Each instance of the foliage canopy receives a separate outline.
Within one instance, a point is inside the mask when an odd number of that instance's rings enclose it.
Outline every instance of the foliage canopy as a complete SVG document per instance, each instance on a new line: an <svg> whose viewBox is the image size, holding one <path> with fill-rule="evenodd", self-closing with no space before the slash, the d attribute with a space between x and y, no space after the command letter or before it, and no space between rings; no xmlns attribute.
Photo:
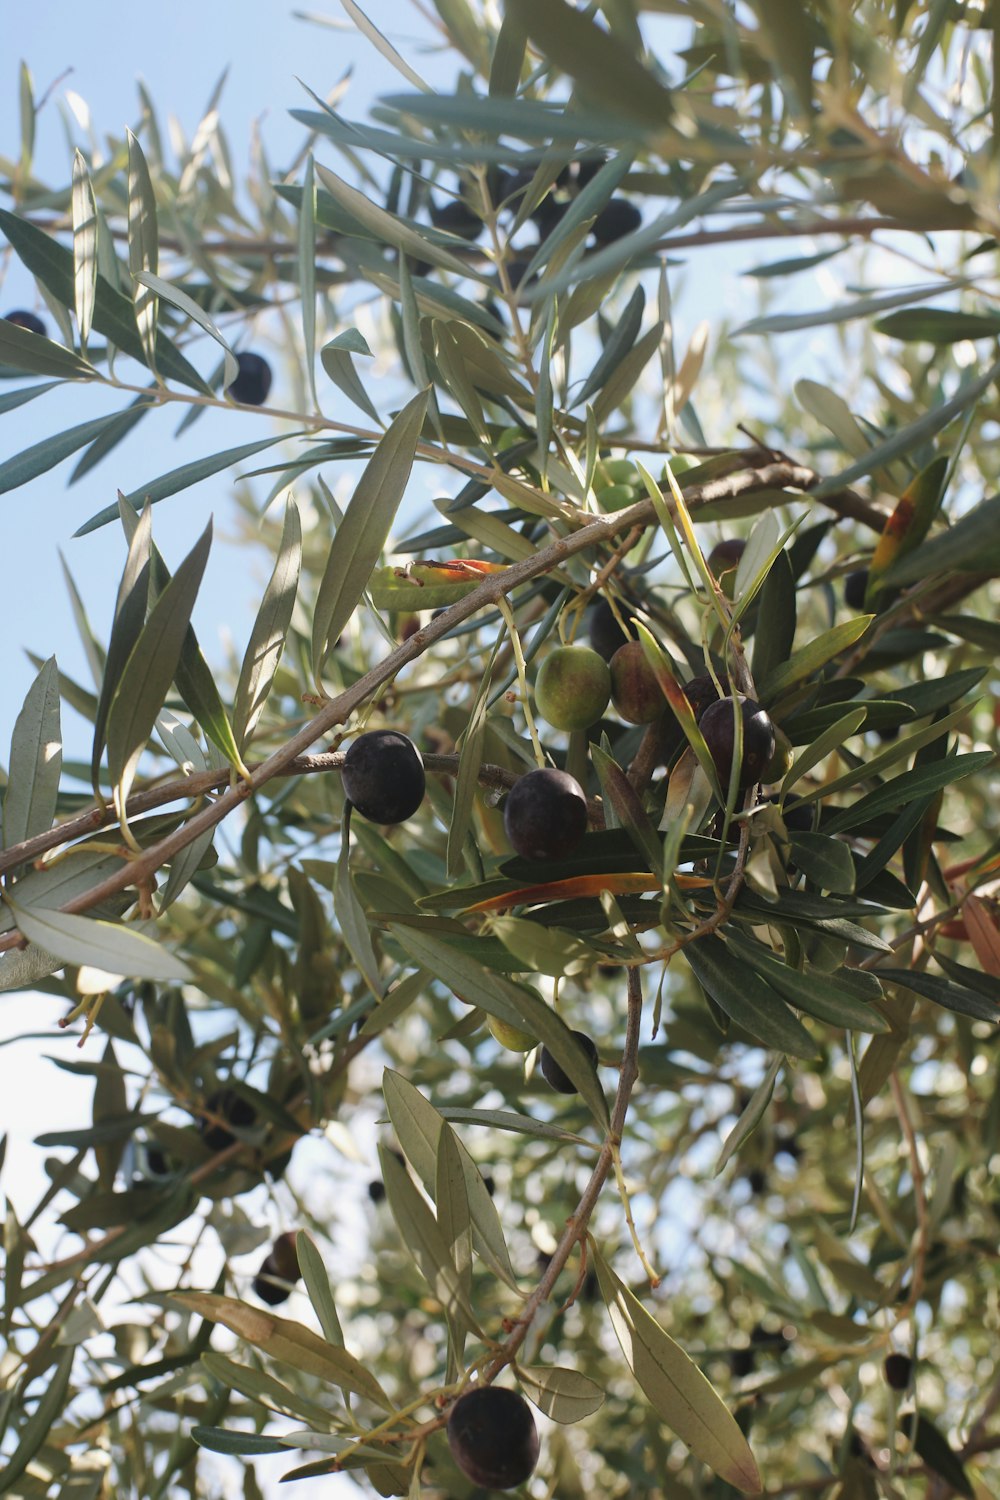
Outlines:
<svg viewBox="0 0 1000 1500"><path fill-rule="evenodd" d="M79 534L120 525L125 559L105 629L92 628L70 580L91 686L43 658L13 731L3 809L0 988L65 996L76 1051L59 1065L94 1079L92 1120L40 1139L52 1185L35 1209L7 1200L0 1495L207 1495L239 1477L248 1498L280 1475L432 1500L482 1494L454 1463L443 1432L454 1398L473 1381L514 1386L545 1416L532 1496L985 1496L997 1490L996 1089L992 1078L1000 981L994 673L998 603L996 238L1000 225L996 7L934 0L605 0L433 0L434 28L454 59L454 92L434 91L353 0L347 16L400 74L366 121L343 114L343 86L293 112L305 134L293 164L236 181L214 98L194 139L165 145L154 103L102 152L84 142L54 185L32 170L37 103L23 69L21 147L0 161L0 233L36 283L45 332L0 320L0 415L59 388L99 387L122 400L0 463L0 492L75 460L71 481L100 465L117 502L80 519ZM266 546L273 569L238 659L210 668L190 621L212 543L212 525L170 567L156 546L156 506L195 484L237 477L245 547ZM536 676L564 645L639 640L598 723L562 732L538 712ZM384 824L344 805L344 747L388 728L420 748L427 790L414 815ZM588 832L544 860L510 852L502 806L513 785L543 765L575 777L586 799ZM735 245L757 310L736 329L717 318L680 337L689 282L731 275ZM179 412L185 458L129 494L117 486L118 448ZM718 697L759 703L777 736L761 782L745 787L739 758L759 722L735 708L720 755ZM259 438L215 453L198 447L198 416L237 405L259 413ZM89 746L63 755L62 705L93 726ZM790 382L782 357L811 339L812 376ZM646 720L621 712L632 690L663 695Z"/></svg>

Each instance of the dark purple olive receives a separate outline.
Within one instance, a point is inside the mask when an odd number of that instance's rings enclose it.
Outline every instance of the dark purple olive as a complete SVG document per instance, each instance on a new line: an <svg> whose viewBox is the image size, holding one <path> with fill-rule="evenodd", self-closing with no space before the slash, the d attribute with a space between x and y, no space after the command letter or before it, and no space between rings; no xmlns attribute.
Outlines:
<svg viewBox="0 0 1000 1500"><path fill-rule="evenodd" d="M422 758L412 740L398 730L383 729L366 733L353 742L346 754L342 772L343 793L362 816L375 823L389 825L401 823L413 815L421 805L425 794L426 782Z"/></svg>
<svg viewBox="0 0 1000 1500"><path fill-rule="evenodd" d="M520 777L508 795L504 811L504 824L508 839L517 853L530 860L551 861L565 858L578 845L586 830L588 813L585 795L578 782L566 772L550 768L539 768Z"/></svg>
<svg viewBox="0 0 1000 1500"><path fill-rule="evenodd" d="M475 1484L490 1489L513 1489L526 1481L534 1471L539 1455L539 1440L533 1416L525 1400L514 1391L496 1386L485 1386L468 1391L455 1402L448 1417L447 1436L452 1456L462 1473Z"/></svg>
<svg viewBox="0 0 1000 1500"><path fill-rule="evenodd" d="M272 382L272 373L268 362L261 356L252 352L244 352L237 355L238 375L228 388L227 393L235 401L245 405L260 406L266 401Z"/></svg>
<svg viewBox="0 0 1000 1500"><path fill-rule="evenodd" d="M18 309L3 316L5 321L40 336L47 336L47 330L43 321L36 315L30 311Z"/></svg>
<svg viewBox="0 0 1000 1500"><path fill-rule="evenodd" d="M742 790L760 780L775 748L774 725L765 710L753 700L743 699L740 705L742 720L742 758L737 784ZM735 746L734 699L724 697L706 708L699 721L699 726L715 765L723 792L728 787Z"/></svg>
<svg viewBox="0 0 1000 1500"><path fill-rule="evenodd" d="M544 1078L555 1091L565 1094L573 1094L580 1091L547 1047L543 1046L540 1055L540 1068ZM582 1031L574 1030L571 1034L576 1040L592 1066L596 1068L598 1064L598 1050L592 1038Z"/></svg>

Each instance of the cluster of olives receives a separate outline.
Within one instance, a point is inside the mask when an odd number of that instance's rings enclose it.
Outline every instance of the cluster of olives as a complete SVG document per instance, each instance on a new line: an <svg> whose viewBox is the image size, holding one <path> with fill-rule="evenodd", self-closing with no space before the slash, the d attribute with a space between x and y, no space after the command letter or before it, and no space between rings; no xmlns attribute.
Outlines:
<svg viewBox="0 0 1000 1500"><path fill-rule="evenodd" d="M607 159L602 155L570 163L562 169L546 195L529 216L543 238L547 237L557 226L581 190L590 182ZM628 199L614 195L594 217L590 233L597 249L610 244L640 228L642 221L642 211ZM429 212L433 226L471 243L478 239L485 225L468 201L459 182L456 196L442 203L432 200ZM491 171L487 180L492 202L513 207L529 186L534 175L533 171L511 172L498 168ZM524 278L533 250L509 260L507 271L511 285L516 288ZM417 270L424 274L430 267L421 262Z"/></svg>

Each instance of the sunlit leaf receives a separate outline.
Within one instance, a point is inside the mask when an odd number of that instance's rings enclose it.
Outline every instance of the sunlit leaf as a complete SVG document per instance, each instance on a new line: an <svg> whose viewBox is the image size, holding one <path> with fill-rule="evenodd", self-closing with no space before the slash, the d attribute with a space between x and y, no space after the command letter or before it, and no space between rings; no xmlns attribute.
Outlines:
<svg viewBox="0 0 1000 1500"><path fill-rule="evenodd" d="M661 1420L665 1421L692 1453L720 1477L744 1493L757 1494L763 1490L758 1468L742 1431L729 1410L700 1369L623 1284L595 1247L593 1253L600 1285L618 1341L638 1384Z"/></svg>
<svg viewBox="0 0 1000 1500"><path fill-rule="evenodd" d="M420 393L399 413L372 454L337 530L318 591L313 618L312 645L313 670L318 680L321 676L327 651L343 630L368 584L374 567L383 548L410 474L428 399L427 393Z"/></svg>

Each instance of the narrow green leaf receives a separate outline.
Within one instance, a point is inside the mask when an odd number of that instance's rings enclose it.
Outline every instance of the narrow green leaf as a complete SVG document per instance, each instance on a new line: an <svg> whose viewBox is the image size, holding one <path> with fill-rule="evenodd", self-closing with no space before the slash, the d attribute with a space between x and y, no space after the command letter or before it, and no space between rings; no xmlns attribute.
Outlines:
<svg viewBox="0 0 1000 1500"><path fill-rule="evenodd" d="M323 166L317 164L316 172L332 197L382 243L394 246L397 250L419 261L427 261L464 278L484 279L483 275L395 216L374 203L363 193L347 183Z"/></svg>
<svg viewBox="0 0 1000 1500"><path fill-rule="evenodd" d="M855 882L855 872L850 850L846 844L822 834L795 831L790 834L791 858L811 882L821 889L843 894L853 894Z"/></svg>
<svg viewBox="0 0 1000 1500"><path fill-rule="evenodd" d="M333 1345L342 1346L344 1341L333 1292L326 1269L319 1252L306 1230L299 1230L296 1236L296 1248L299 1266L308 1296L326 1339Z"/></svg>
<svg viewBox="0 0 1000 1500"><path fill-rule="evenodd" d="M843 397L828 388L808 379L802 379L795 383L795 394L801 405L834 435L845 451L855 458L862 458L869 452L872 446Z"/></svg>
<svg viewBox="0 0 1000 1500"><path fill-rule="evenodd" d="M140 487L125 497L126 502L138 513L146 503L154 504L248 458L282 441L284 436L278 435L244 444L186 464ZM118 517L118 506L109 505L94 515L73 534L78 537L88 534Z"/></svg>
<svg viewBox="0 0 1000 1500"><path fill-rule="evenodd" d="M918 766L891 779L848 807L837 811L824 821L824 831L830 834L840 833L862 825L869 819L886 812L893 811L915 797L923 797L965 777L988 763L988 751L970 754L950 756L941 763Z"/></svg>
<svg viewBox="0 0 1000 1500"><path fill-rule="evenodd" d="M206 735L240 774L247 774L213 673L205 660L192 625L188 624L184 634L180 657L176 667L174 681L180 695ZM156 599L170 583L171 575L154 544L152 548L153 594Z"/></svg>
<svg viewBox="0 0 1000 1500"><path fill-rule="evenodd" d="M808 678L827 662L845 651L863 635L874 616L859 615L823 633L798 650L785 662L777 666L759 686L760 701L766 706L773 703L787 689Z"/></svg>
<svg viewBox="0 0 1000 1500"><path fill-rule="evenodd" d="M1000 1023L1000 1005L975 990L939 977L905 969L880 968L877 973L883 982L896 985L922 996L951 1011L994 1024Z"/></svg>
<svg viewBox="0 0 1000 1500"><path fill-rule="evenodd" d="M901 557L888 568L881 581L890 586L905 584L955 572L979 572L1000 568L1000 496L994 496L977 505L947 530L923 542L921 546Z"/></svg>
<svg viewBox="0 0 1000 1500"><path fill-rule="evenodd" d="M223 349L224 389L235 380L239 372L238 364L230 346L213 321L195 301L180 289L151 271L139 269L133 272L134 280L176 307L206 332Z"/></svg>
<svg viewBox="0 0 1000 1500"><path fill-rule="evenodd" d="M27 908L6 894L5 900L13 912L19 929L26 938L59 958L62 962L78 966L86 965L132 978L168 981L185 980L192 977L187 965L146 936L125 926L40 907Z"/></svg>
<svg viewBox="0 0 1000 1500"><path fill-rule="evenodd" d="M378 444L365 469L334 538L318 593L314 613L312 643L313 672L319 682L330 643L338 638L362 596L384 546L410 474L428 402L428 392L421 392L400 412Z"/></svg>
<svg viewBox="0 0 1000 1500"><path fill-rule="evenodd" d="M883 1033L889 1030L889 1022L862 997L858 995L847 977L852 971L840 970L831 976L814 969L804 972L783 963L761 943L737 933L727 933L728 946L769 984L797 1008L831 1025L869 1033ZM877 980L872 999L882 993Z"/></svg>
<svg viewBox="0 0 1000 1500"><path fill-rule="evenodd" d="M308 383L314 408L318 405L315 370L316 294L315 255L315 204L314 163L311 154L307 159L299 214L298 237L298 265L303 334L303 349ZM345 0L346 5L352 0Z"/></svg>
<svg viewBox="0 0 1000 1500"><path fill-rule="evenodd" d="M461 1279L467 1299L472 1296L472 1230L469 1197L457 1137L452 1127L442 1120L438 1137L437 1158L434 1197L438 1223L445 1245Z"/></svg>
<svg viewBox="0 0 1000 1500"><path fill-rule="evenodd" d="M450 1254L442 1231L426 1202L415 1187L405 1168L392 1151L380 1146L379 1155L388 1203L399 1230L404 1248L410 1254L433 1294L440 1302L449 1318L472 1332L478 1332L478 1325L460 1274Z"/></svg>
<svg viewBox="0 0 1000 1500"><path fill-rule="evenodd" d="M350 844L348 815L344 820L340 854L338 858L333 890L334 912L343 938L363 977L377 999L382 999L383 991L378 962L373 948L366 914L355 889L349 862Z"/></svg>
<svg viewBox="0 0 1000 1500"><path fill-rule="evenodd" d="M20 1494L19 1482L37 1453L49 1439L52 1427L63 1409L66 1400L72 1368L77 1352L75 1346L64 1350L47 1373L44 1388L34 1410L23 1426L18 1444L6 1459L0 1475L0 1495L14 1491Z"/></svg>
<svg viewBox="0 0 1000 1500"><path fill-rule="evenodd" d="M14 490L53 468L73 453L104 433L109 426L118 420L119 413L110 414L78 425L52 437L44 439L0 464L0 494ZM0 331L4 323L0 319ZM28 335L34 339L38 335Z"/></svg>
<svg viewBox="0 0 1000 1500"><path fill-rule="evenodd" d="M15 409L62 384L61 379L9 392L0 396L0 415Z"/></svg>
<svg viewBox="0 0 1000 1500"><path fill-rule="evenodd" d="M715 1176L720 1173L737 1150L750 1136L765 1114L771 1099L778 1074L784 1062L783 1054L778 1053L773 1058L761 1082L754 1091L724 1143L714 1168Z"/></svg>
<svg viewBox="0 0 1000 1500"><path fill-rule="evenodd" d="M23 263L42 283L59 304L68 307L74 305L74 264L72 252L43 230L4 209L0 209L0 228ZM98 273L92 325L125 353L145 363L144 349L138 334L132 302L111 286L104 276ZM208 387L196 371L161 330L157 335L156 352L156 367L161 377L176 379L200 392L208 394ZM0 362L3 362L3 349L0 343Z"/></svg>
<svg viewBox="0 0 1000 1500"><path fill-rule="evenodd" d="M815 1041L786 1003L767 982L755 973L749 972L745 963L735 957L719 938L709 935L686 946L684 953L697 980L714 1002L741 1027L766 1045L784 1053L807 1059L816 1057L818 1049Z"/></svg>
<svg viewBox="0 0 1000 1500"><path fill-rule="evenodd" d="M874 325L876 331L901 340L927 342L937 345L946 345L969 339L996 338L1000 333L1000 317L990 313L974 314L940 308L924 308L900 311L877 320Z"/></svg>
<svg viewBox="0 0 1000 1500"><path fill-rule="evenodd" d="M252 1457L290 1451L288 1445L282 1439L245 1431L195 1425L190 1430L190 1438L200 1447L209 1451L229 1456Z"/></svg>
<svg viewBox="0 0 1000 1500"><path fill-rule="evenodd" d="M327 375L347 397L377 423L382 423L378 412L367 393L355 369L350 350L341 346L336 338L324 346L320 352L320 360ZM364 350L355 350L370 355L371 351L365 346Z"/></svg>
<svg viewBox="0 0 1000 1500"><path fill-rule="evenodd" d="M862 318L868 318L881 311L905 306L940 294L945 289L955 289L968 283L959 279L943 285L939 282L898 292L861 297L848 302L793 314L771 314L751 320L733 330L733 337L749 334L775 334L840 324Z"/></svg>
<svg viewBox="0 0 1000 1500"><path fill-rule="evenodd" d="M341 0L342 5L359 30L385 59L413 85L424 92L431 92L430 87L406 61L354 0Z"/></svg>
<svg viewBox="0 0 1000 1500"><path fill-rule="evenodd" d="M961 385L956 395L925 411L912 422L897 430L863 457L837 475L831 475L809 492L814 499L839 491L898 457L912 454L958 417L975 405L1000 375L1000 360L997 360L985 373ZM919 552L906 558L910 565Z"/></svg>
<svg viewBox="0 0 1000 1500"><path fill-rule="evenodd" d="M28 375L55 375L62 380L96 380L97 372L89 362L41 333L33 333L15 323L7 323L6 318L0 318L0 364Z"/></svg>
<svg viewBox="0 0 1000 1500"><path fill-rule="evenodd" d="M107 716L122 674L142 631L149 600L150 578L151 515L148 506L140 518L130 541L126 563L118 589L114 616L94 723L94 735L91 760L91 779L96 792L99 786L101 760L106 743Z"/></svg>
<svg viewBox="0 0 1000 1500"><path fill-rule="evenodd" d="M128 237L129 269L134 279L141 272L158 273L158 232L155 196L147 164L139 142L131 131L127 131L128 153ZM156 370L157 299L155 293L140 281L136 281L133 291L137 327L147 363L151 369Z"/></svg>
<svg viewBox="0 0 1000 1500"><path fill-rule="evenodd" d="M389 1115L404 1153L428 1192L433 1195L436 1191L438 1148L445 1117L407 1080L388 1067L383 1073L383 1090ZM475 1163L460 1139L456 1137L465 1183L474 1241L477 1251L500 1279L513 1289L517 1286L498 1212Z"/></svg>
<svg viewBox="0 0 1000 1500"><path fill-rule="evenodd" d="M694 1455L718 1475L743 1493L758 1494L763 1490L757 1465L744 1435L733 1416L699 1368L670 1337L617 1276L594 1245L593 1255L600 1285L621 1349L638 1383L657 1414L670 1427Z"/></svg>
<svg viewBox="0 0 1000 1500"><path fill-rule="evenodd" d="M461 1124L480 1125L487 1128L517 1134L525 1134L539 1139L593 1147L593 1143L574 1133L532 1118L507 1111L479 1110L448 1106L440 1111L443 1118Z"/></svg>
<svg viewBox="0 0 1000 1500"><path fill-rule="evenodd" d="M604 1404L606 1393L596 1382L572 1369L562 1367L518 1366L517 1375L528 1397L549 1419L564 1424L574 1423L590 1416Z"/></svg>
<svg viewBox="0 0 1000 1500"><path fill-rule="evenodd" d="M794 577L788 553L782 548L771 566L762 587L753 644L753 669L755 680L761 682L790 656L795 633L797 615Z"/></svg>
<svg viewBox="0 0 1000 1500"><path fill-rule="evenodd" d="M600 781L603 795L613 808L621 826L627 830L641 857L651 871L659 873L663 858L662 844L647 815L640 799L622 769L610 754L594 742L591 746L591 756Z"/></svg>
<svg viewBox="0 0 1000 1500"><path fill-rule="evenodd" d="M283 650L294 607L300 573L302 549L301 524L297 507L289 499L286 509L277 559L257 613L243 660L233 706L233 731L241 754L251 738L270 691Z"/></svg>
<svg viewBox="0 0 1000 1500"><path fill-rule="evenodd" d="M782 783L781 795L783 802L791 787L816 765L820 764L825 758L855 734L866 720L868 710L864 707L857 707L839 718L816 738L813 743L807 746L793 762Z"/></svg>
<svg viewBox="0 0 1000 1500"><path fill-rule="evenodd" d="M392 1412L393 1405L379 1384L360 1361L299 1323L250 1306L235 1299L210 1293L172 1293L170 1299L211 1322L222 1325L250 1344L277 1360L366 1399L385 1411Z"/></svg>
<svg viewBox="0 0 1000 1500"><path fill-rule="evenodd" d="M579 392L573 397L572 405L577 406L589 400L607 381L633 346L640 330L646 298L644 289L640 283L634 290L624 310L616 322L604 347Z"/></svg>
<svg viewBox="0 0 1000 1500"><path fill-rule="evenodd" d="M391 933L414 961L434 975L467 1005L472 1005L532 1035L549 1049L574 1083L599 1124L605 1127L608 1117L607 1102L594 1071L567 1027L555 1011L531 990L489 970L450 944L437 933L399 924L390 924Z"/></svg>
<svg viewBox="0 0 1000 1500"><path fill-rule="evenodd" d="M572 78L586 98L597 100L617 116L637 120L658 130L666 130L674 114L672 94L621 39L598 24L592 16L577 10L562 0L509 0L505 11L516 19L529 38L536 43L543 56Z"/></svg>
<svg viewBox="0 0 1000 1500"><path fill-rule="evenodd" d="M55 658L51 656L41 668L28 692L14 725L8 767L8 779L3 802L3 843L8 847L49 829L55 817L62 763L62 743L58 671Z"/></svg>
<svg viewBox="0 0 1000 1500"><path fill-rule="evenodd" d="M526 35L524 29L511 13L505 13L495 43L489 78L489 95L494 98L513 97L517 95L526 53Z"/></svg>
<svg viewBox="0 0 1000 1500"><path fill-rule="evenodd" d="M85 350L91 332L96 293L97 265L97 229L96 204L87 164L78 148L74 156L71 205L72 209L75 306L81 346Z"/></svg>
<svg viewBox="0 0 1000 1500"><path fill-rule="evenodd" d="M134 778L134 774L175 675L212 540L212 522L161 593L142 628L122 672L107 715L108 771L123 805Z"/></svg>
<svg viewBox="0 0 1000 1500"><path fill-rule="evenodd" d="M871 778L903 759L909 759L910 754L944 735L965 717L969 709L959 707L953 712L893 744L857 768L847 771L825 784L820 792L809 792L803 801L813 801L817 795L827 796ZM823 826L824 832L840 832L857 825L851 814L860 811L863 803L866 808L871 798L876 798L890 786L898 790L917 785L903 780L908 774L917 777L922 771L933 772L933 766L915 766L912 771L907 771L870 793L858 802L838 813ZM940 789L940 786L920 786L918 795ZM901 804L890 800L881 810L889 811ZM971 760L976 756L961 756L954 759ZM968 772L955 773L954 781ZM844 822L844 817L850 817L850 822Z"/></svg>

